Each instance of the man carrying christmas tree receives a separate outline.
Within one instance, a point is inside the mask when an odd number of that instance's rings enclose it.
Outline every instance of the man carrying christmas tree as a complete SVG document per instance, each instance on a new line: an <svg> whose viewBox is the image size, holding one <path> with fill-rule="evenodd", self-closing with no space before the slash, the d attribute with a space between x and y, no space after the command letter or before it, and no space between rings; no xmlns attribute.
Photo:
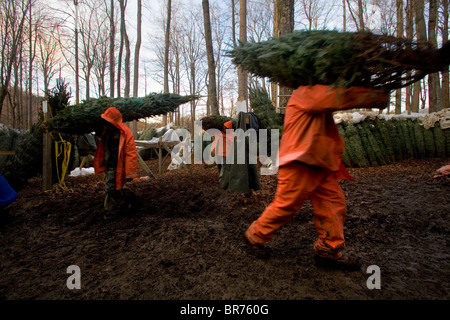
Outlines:
<svg viewBox="0 0 450 320"><path fill-rule="evenodd" d="M309 199L314 209L314 220L318 238L313 247L316 262L322 266L352 269L360 269L360 264L356 257L343 255L344 243L344 225L346 213L345 196L336 179L352 179L345 169L342 160L344 141L339 133L332 114L334 111L356 108L384 108L388 106L389 96L386 91L360 87L338 88L319 84L311 86L301 86L294 90L287 105L282 138L280 143L279 158L278 184L274 199L257 220L252 223L245 233L246 240L254 252L261 257L267 257L264 244L301 209L305 201Z"/></svg>
<svg viewBox="0 0 450 320"><path fill-rule="evenodd" d="M118 109L114 107L109 107L101 116L104 123L104 129L94 157L94 167L96 175L105 171L106 176L105 187L106 196L104 202L104 207L106 211L104 218L109 219L126 210L129 210L136 201L136 197L132 191L124 185L126 182L131 180L137 176L137 151L133 135L131 131L122 121L122 115Z"/></svg>

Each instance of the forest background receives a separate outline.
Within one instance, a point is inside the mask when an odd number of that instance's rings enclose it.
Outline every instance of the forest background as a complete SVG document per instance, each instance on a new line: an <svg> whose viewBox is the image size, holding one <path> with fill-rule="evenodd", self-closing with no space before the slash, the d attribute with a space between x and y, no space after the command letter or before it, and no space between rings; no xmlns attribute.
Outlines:
<svg viewBox="0 0 450 320"><path fill-rule="evenodd" d="M236 115L237 101L248 101L248 86L257 84L266 88L277 111L282 113L290 91L264 79L254 77L234 65L225 53L240 41L264 41L270 37L296 30L335 29L341 31L369 31L417 40L426 40L436 47L448 40L448 0L197 0L0 0L0 44L2 53L0 57L0 122L19 129L28 129L37 119L44 100L60 78L68 84L72 95L71 104L102 96L119 97L134 97L146 95L152 92L169 92L181 94L200 94L202 98L180 107L177 112L152 119L163 125L172 122L177 126L192 127L195 120L209 114ZM429 75L421 81L392 93L391 104L386 113L414 113L426 108L431 112L449 108L449 76L448 68L442 72ZM142 122L130 124L135 134L142 129Z"/></svg>

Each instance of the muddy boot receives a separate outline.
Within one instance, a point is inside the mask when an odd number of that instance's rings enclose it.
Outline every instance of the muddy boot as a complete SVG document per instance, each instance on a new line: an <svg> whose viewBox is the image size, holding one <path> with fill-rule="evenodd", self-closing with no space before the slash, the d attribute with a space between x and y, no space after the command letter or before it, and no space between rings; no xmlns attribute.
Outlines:
<svg viewBox="0 0 450 320"><path fill-rule="evenodd" d="M246 246L246 250L248 254L258 259L263 259L263 260L271 258L270 257L270 253L268 248L261 244L253 244L249 239L247 235L248 230L244 235L244 241Z"/></svg>
<svg viewBox="0 0 450 320"><path fill-rule="evenodd" d="M331 269L336 269L354 271L361 269L361 264L358 257L350 255L345 255L341 252L343 248L334 248L321 241L317 241L314 245L314 259L316 266Z"/></svg>

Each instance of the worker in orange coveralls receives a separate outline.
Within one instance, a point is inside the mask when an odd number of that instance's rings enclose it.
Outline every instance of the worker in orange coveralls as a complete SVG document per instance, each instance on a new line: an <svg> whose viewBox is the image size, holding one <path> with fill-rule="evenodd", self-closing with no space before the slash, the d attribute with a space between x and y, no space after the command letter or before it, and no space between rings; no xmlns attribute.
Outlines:
<svg viewBox="0 0 450 320"><path fill-rule="evenodd" d="M131 180L137 176L137 151L133 135L131 131L123 122L122 115L118 109L114 107L109 107L101 116L103 120L104 128L100 141L97 147L93 163L96 175L105 171L106 176L105 187L106 197L105 195L104 207L106 211L104 218L109 219L114 217L118 214L130 209L137 199L130 189L125 186L126 182Z"/></svg>
<svg viewBox="0 0 450 320"><path fill-rule="evenodd" d="M214 139L211 148L211 152L216 152L216 159L219 171L219 173L222 172L223 164L225 164L226 158L229 151L234 140L234 134L230 133L227 136L226 129L233 129L231 120L224 123L222 133L222 139ZM220 156L221 162L219 159Z"/></svg>
<svg viewBox="0 0 450 320"><path fill-rule="evenodd" d="M211 153L214 153L215 155L217 166L219 172L219 176L222 177L224 164L225 164L227 154L231 147L235 138L233 133L226 134L227 129L233 129L232 120L225 122L220 130L222 135L221 137L215 137L211 145ZM215 129L215 124L214 120L210 117L205 117L201 119L202 123L202 129L206 131L210 129Z"/></svg>
<svg viewBox="0 0 450 320"><path fill-rule="evenodd" d="M344 194L337 179L352 179L344 167L342 160L344 141L339 133L332 114L335 111L356 108L386 108L389 101L389 93L381 90L359 87L337 88L324 85L301 86L294 90L287 105L282 138L280 144L278 182L274 199L257 220L252 223L245 233L245 239L257 256L267 258L267 251L264 244L301 209L305 201L309 199L314 209L314 221L318 237L313 247L316 264L328 267L351 269L360 269L359 258L341 254L344 247L344 224L347 210Z"/></svg>

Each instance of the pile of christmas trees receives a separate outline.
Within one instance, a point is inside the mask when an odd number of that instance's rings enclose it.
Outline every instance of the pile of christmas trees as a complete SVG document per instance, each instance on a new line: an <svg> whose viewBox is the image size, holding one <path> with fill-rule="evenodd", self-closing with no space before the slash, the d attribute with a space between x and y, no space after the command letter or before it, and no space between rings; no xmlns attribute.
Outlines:
<svg viewBox="0 0 450 320"><path fill-rule="evenodd" d="M61 110L44 124L50 131L55 131L72 134L82 134L91 132L101 130L102 126L101 119L101 115L108 107L115 107L121 112L124 122L155 116L166 114L175 111L180 105L199 98L199 96L193 95L182 96L174 93L153 93L144 97L118 98L103 97L96 99L90 99L78 104L68 106Z"/></svg>
<svg viewBox="0 0 450 320"><path fill-rule="evenodd" d="M42 172L42 159L43 135L40 130L41 120L37 121L30 129L23 134L18 145L14 148L15 152L15 155L10 157L6 163L2 168L2 173L13 189L19 191L27 183L28 179L36 176Z"/></svg>
<svg viewBox="0 0 450 320"><path fill-rule="evenodd" d="M272 129L276 129L280 130L280 138L282 133L283 125L283 115L276 112L275 108L272 104L272 102L267 91L264 87L258 85L254 85L249 87L249 97L250 105L252 110L260 120L262 124L263 128L268 130Z"/></svg>
<svg viewBox="0 0 450 320"><path fill-rule="evenodd" d="M343 161L346 166L351 167L366 167L390 164L400 160L441 157L450 157L450 129L443 129L438 121L430 128L425 128L422 124L420 119L395 119L387 120L376 118L374 119L367 119L358 123L353 123L349 121L343 122L338 125L339 132L345 141L345 150L343 156Z"/></svg>
<svg viewBox="0 0 450 320"><path fill-rule="evenodd" d="M446 43L441 49L432 49L430 45L392 37L364 32L343 32L324 30L314 30L312 31L298 31L272 38L266 41L241 43L228 53L234 64L239 65L252 74L262 77L267 77L273 82L295 89L299 86L320 84L344 87L352 86L383 87L390 90L402 87L419 80L429 73L440 71L450 63L450 42Z"/></svg>

